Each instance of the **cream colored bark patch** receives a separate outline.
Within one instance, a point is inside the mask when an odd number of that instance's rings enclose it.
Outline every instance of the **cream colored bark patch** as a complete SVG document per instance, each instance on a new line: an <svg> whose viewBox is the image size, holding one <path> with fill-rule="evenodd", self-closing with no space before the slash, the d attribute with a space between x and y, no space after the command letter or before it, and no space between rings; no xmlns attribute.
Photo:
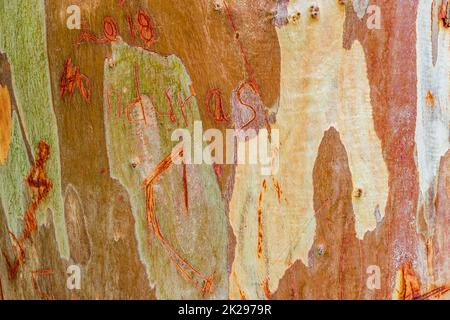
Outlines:
<svg viewBox="0 0 450 320"><path fill-rule="evenodd" d="M0 85L0 165L4 165L6 162L11 141L11 103L10 96L8 90L6 86L4 87Z"/></svg>
<svg viewBox="0 0 450 320"><path fill-rule="evenodd" d="M292 2L289 12L301 11L301 19L296 23L291 23L278 30L282 58L280 107L274 129L280 129L280 166L278 174L272 177L261 177L258 170L243 166L237 166L235 185L230 207L230 219L236 238L236 254L230 278L230 297L234 299L244 295L249 299L266 297L268 292L276 291L280 279L291 264L299 258L308 265L308 253L313 242L315 231L315 219L313 207L313 186L312 173L319 145L325 131L333 125L339 132L348 154L355 192L353 203L356 219L356 234L361 239L366 232L376 227L375 212L380 212L380 218L384 215L388 186L388 172L382 156L381 144L375 132L370 101L370 93L364 53L359 43L354 43L351 52L342 48L343 23L345 18L344 7L336 1L316 1L320 9L320 18L311 18L309 4L302 1ZM258 256L259 231L262 231L262 257ZM264 178L266 187L264 192Z"/></svg>

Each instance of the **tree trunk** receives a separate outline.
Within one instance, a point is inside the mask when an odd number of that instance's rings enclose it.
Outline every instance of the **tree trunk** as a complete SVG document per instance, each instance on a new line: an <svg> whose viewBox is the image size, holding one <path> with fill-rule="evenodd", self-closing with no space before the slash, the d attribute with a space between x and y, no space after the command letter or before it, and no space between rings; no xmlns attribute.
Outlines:
<svg viewBox="0 0 450 320"><path fill-rule="evenodd" d="M0 251L0 299L450 299L450 85L450 4L448 0L385 1L379 0L243 0L112 0L96 1L66 0L20 0L0 2Z"/></svg>

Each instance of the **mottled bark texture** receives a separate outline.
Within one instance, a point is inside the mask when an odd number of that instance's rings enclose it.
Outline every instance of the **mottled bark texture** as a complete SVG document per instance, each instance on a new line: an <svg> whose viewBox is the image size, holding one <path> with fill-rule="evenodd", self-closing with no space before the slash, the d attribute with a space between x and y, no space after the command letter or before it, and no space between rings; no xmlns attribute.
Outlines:
<svg viewBox="0 0 450 320"><path fill-rule="evenodd" d="M243 0L95 0L0 0L0 299L448 299L450 295L450 125L450 5L448 0ZM239 146L225 143L231 129L241 147L251 148L266 139L270 150L268 163L225 162L226 155L238 156ZM178 146L179 131L185 144L190 137L193 149L200 142L203 161L185 164L189 151Z"/></svg>

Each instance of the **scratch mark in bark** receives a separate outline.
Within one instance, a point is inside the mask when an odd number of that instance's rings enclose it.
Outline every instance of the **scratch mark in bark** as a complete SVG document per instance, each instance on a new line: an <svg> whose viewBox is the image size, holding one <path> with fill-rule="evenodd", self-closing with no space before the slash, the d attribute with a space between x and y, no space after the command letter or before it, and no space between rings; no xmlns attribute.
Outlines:
<svg viewBox="0 0 450 320"><path fill-rule="evenodd" d="M273 176L272 179L272 183L274 188L277 195L277 196L279 203L281 202L281 198L283 194L281 187L278 181L277 182ZM286 201L287 203L287 200Z"/></svg>
<svg viewBox="0 0 450 320"><path fill-rule="evenodd" d="M128 120L130 123L135 122L143 121L145 125L146 126L147 126L147 122L145 110L145 107L143 103L142 98L140 91L140 84L138 74L138 66L136 63L134 66L134 77L136 94L136 98L131 101L125 108L126 115ZM135 106L138 103L140 107L142 112L142 118L140 119L131 118L130 115L129 109Z"/></svg>
<svg viewBox="0 0 450 320"><path fill-rule="evenodd" d="M117 24L114 19L115 18L109 17L105 17L103 23L103 29L104 37L100 38L96 36L91 32L87 30L86 20L81 23L81 31L78 39L75 45L79 45L84 42L103 43L111 42L117 40L118 34L118 28Z"/></svg>
<svg viewBox="0 0 450 320"><path fill-rule="evenodd" d="M441 9L439 14L439 18L442 20L445 27L450 27L450 2L449 4L448 0L443 0L442 4L441 5Z"/></svg>
<svg viewBox="0 0 450 320"><path fill-rule="evenodd" d="M59 82L59 89L60 97L64 100L66 93L69 97L69 101L72 98L76 88L79 90L82 96L86 102L90 102L91 97L92 93L92 88L90 79L85 75L80 72L79 66L72 66L72 62L71 57L64 62L64 69Z"/></svg>
<svg viewBox="0 0 450 320"><path fill-rule="evenodd" d="M257 89L257 87L256 80L254 70L251 64L248 59L248 57L242 42L239 37L239 33L235 23L233 15L227 1L224 1L224 5L226 13L230 26L231 30L234 32L236 40L238 44L241 55L244 61L245 66L247 74L251 82L255 83Z"/></svg>
<svg viewBox="0 0 450 320"><path fill-rule="evenodd" d="M0 51L0 68L4 69L4 74L6 78L4 85L6 85L6 93L3 88L0 88L3 93L0 92L0 100L3 100L2 104L7 104L9 99L11 109L11 113L15 111L18 120L23 142L24 142L29 163L31 166L34 162L34 158L30 144L29 140L26 133L24 123L20 112L16 102L12 83L10 65L6 54L2 54ZM2 128L4 128L8 129L6 125ZM1 80L0 79L0 84L3 84Z"/></svg>
<svg viewBox="0 0 450 320"><path fill-rule="evenodd" d="M433 95L429 89L427 92L426 99L426 103L427 107L433 108L435 105L435 100Z"/></svg>
<svg viewBox="0 0 450 320"><path fill-rule="evenodd" d="M412 300L416 299L421 296L420 291L420 284L411 262L409 261L404 264L399 270L398 273L397 296L398 300Z"/></svg>

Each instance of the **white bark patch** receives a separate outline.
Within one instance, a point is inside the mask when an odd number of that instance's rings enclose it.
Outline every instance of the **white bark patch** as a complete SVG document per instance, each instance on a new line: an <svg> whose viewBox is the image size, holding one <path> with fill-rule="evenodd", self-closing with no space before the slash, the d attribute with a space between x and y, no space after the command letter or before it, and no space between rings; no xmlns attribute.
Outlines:
<svg viewBox="0 0 450 320"><path fill-rule="evenodd" d="M300 19L298 24L289 24L277 30L281 49L281 92L277 123L271 127L280 131L279 172L274 178L283 192L280 200L271 179L267 177L267 190L263 195L262 213L263 233L263 257L258 259L257 250L258 221L257 216L258 200L263 178L258 170L243 166L237 166L235 185L230 207L230 219L236 238L236 254L230 278L230 299L239 298L241 289L249 299L265 298L265 294L261 284L267 279L271 293L277 289L279 280L292 263L300 258L307 265L309 251L313 243L316 225L313 207L313 183L312 174L319 146L325 131L334 126L339 132L347 151L354 187L362 189L362 195L353 198L357 235L361 240L367 231L375 229L377 222L375 215L377 206L380 212L378 219L384 215L388 189L388 172L382 155L381 144L375 131L370 100L370 90L364 51L360 44L355 42L351 51L343 49L342 44L344 13L338 1L316 1L321 11L321 19ZM294 3L295 9L301 11L302 16L307 16L310 3L303 1Z"/></svg>

